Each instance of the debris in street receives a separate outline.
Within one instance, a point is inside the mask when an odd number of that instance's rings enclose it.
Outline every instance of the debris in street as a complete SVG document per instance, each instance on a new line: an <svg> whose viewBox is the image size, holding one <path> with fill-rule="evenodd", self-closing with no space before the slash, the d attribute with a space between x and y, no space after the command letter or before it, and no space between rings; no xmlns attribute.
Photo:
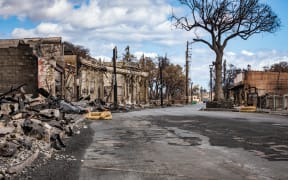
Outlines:
<svg viewBox="0 0 288 180"><path fill-rule="evenodd" d="M244 107L240 107L240 112L256 112L257 109L256 106L242 106Z"/></svg>
<svg viewBox="0 0 288 180"><path fill-rule="evenodd" d="M112 115L110 111L105 111L101 112L91 112L87 114L86 118L92 120L112 120Z"/></svg>
<svg viewBox="0 0 288 180"><path fill-rule="evenodd" d="M76 134L80 130L75 129L75 121L71 115L74 114L82 114L88 112L85 108L55 97L43 88L38 89L38 91L42 96L35 98L32 95L26 94L24 89L25 85L22 85L15 88L12 87L10 90L0 95L0 178L7 178L22 171L27 166L33 162L38 156L40 152L47 157L51 157L52 150L63 150L66 146L63 141L63 138Z"/></svg>
<svg viewBox="0 0 288 180"><path fill-rule="evenodd" d="M80 106L77 106L67 102L63 100L62 100L58 103L60 103L60 111L65 112L63 113L68 113L83 114L88 112L88 111Z"/></svg>
<svg viewBox="0 0 288 180"><path fill-rule="evenodd" d="M61 139L59 134L54 134L50 137L51 143L51 147L57 150L61 150L61 149L66 147L62 140Z"/></svg>
<svg viewBox="0 0 288 180"><path fill-rule="evenodd" d="M11 157L15 154L17 150L17 146L13 143L9 142L5 142L5 143L0 144L0 155L4 157Z"/></svg>

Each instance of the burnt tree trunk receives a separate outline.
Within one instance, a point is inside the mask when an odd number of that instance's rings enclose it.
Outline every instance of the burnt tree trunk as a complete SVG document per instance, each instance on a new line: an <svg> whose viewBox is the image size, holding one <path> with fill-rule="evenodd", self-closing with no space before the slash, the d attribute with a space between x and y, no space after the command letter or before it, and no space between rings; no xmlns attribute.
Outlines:
<svg viewBox="0 0 288 180"><path fill-rule="evenodd" d="M215 101L219 101L224 100L224 96L222 86L222 62L223 54L223 50L218 50L218 52L216 54L216 59L215 63L216 75L215 90L215 94L214 99Z"/></svg>

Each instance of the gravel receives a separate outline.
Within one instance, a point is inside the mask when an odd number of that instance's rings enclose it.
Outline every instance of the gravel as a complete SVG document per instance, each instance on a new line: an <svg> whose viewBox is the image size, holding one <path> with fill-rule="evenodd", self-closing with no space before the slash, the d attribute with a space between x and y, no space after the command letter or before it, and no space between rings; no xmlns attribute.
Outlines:
<svg viewBox="0 0 288 180"><path fill-rule="evenodd" d="M80 129L76 131L77 133L70 138L64 140L66 148L62 150L54 152L51 158L48 157L43 153L40 154L38 159L34 161L34 163L17 176L10 179L37 180L59 180L75 180L79 178L79 172L82 160L85 150L90 144L92 140L93 134L93 130L89 127L90 121L84 121L79 125Z"/></svg>

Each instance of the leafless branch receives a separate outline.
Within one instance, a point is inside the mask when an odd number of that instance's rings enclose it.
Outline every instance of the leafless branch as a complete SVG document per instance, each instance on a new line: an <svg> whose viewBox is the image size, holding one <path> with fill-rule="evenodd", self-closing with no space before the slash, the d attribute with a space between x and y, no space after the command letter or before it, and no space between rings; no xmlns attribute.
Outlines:
<svg viewBox="0 0 288 180"><path fill-rule="evenodd" d="M175 27L189 31L200 28L200 29L204 30L210 34L209 38L197 36L194 40L196 42L201 42L205 44L215 52L216 56L216 66L215 99L221 99L222 85L222 66L221 68L224 50L228 43L228 41L234 38L239 37L245 40L257 33L266 32L274 33L280 26L280 21L276 14L271 9L268 5L260 3L259 0L179 0L180 3L188 8L191 13L191 17L185 16L179 17L173 14L172 19L175 23Z"/></svg>
<svg viewBox="0 0 288 180"><path fill-rule="evenodd" d="M209 48L220 48L224 49L230 39L237 37L237 36L245 40L254 34L264 32L269 32L274 33L280 26L280 21L275 13L271 9L268 5L259 3L259 0L179 0L180 3L188 7L191 12L191 19L190 22L187 16L177 17L173 12L172 19L175 23L175 27L189 31L196 28L200 28L208 32L211 36L211 44L206 41L198 40L200 41L208 45L208 44L213 45Z"/></svg>

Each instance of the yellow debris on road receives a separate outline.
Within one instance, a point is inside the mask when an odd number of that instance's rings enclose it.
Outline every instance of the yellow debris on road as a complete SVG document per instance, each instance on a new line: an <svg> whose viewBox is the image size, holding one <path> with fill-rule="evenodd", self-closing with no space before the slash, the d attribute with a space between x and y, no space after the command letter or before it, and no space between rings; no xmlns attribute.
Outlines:
<svg viewBox="0 0 288 180"><path fill-rule="evenodd" d="M112 120L112 113L109 111L105 111L101 112L89 112L86 116L87 119L94 120Z"/></svg>
<svg viewBox="0 0 288 180"><path fill-rule="evenodd" d="M240 112L256 112L256 107L254 106L242 106L244 107L240 107Z"/></svg>

